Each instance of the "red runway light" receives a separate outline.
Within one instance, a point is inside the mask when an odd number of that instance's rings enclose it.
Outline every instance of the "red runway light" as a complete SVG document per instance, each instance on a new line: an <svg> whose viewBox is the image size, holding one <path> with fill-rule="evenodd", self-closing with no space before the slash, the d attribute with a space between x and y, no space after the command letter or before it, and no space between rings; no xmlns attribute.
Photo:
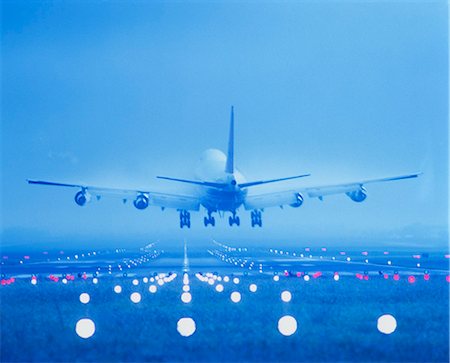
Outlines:
<svg viewBox="0 0 450 363"><path fill-rule="evenodd" d="M320 249L325 252L327 251L327 248L323 247Z"/></svg>
<svg viewBox="0 0 450 363"><path fill-rule="evenodd" d="M416 259L420 259L421 257L421 255L413 255L412 257Z"/></svg>
<svg viewBox="0 0 450 363"><path fill-rule="evenodd" d="M446 277L446 281L450 283L450 275L447 275Z"/></svg>
<svg viewBox="0 0 450 363"><path fill-rule="evenodd" d="M400 277L399 274L394 274L393 278L395 281L399 281Z"/></svg>
<svg viewBox="0 0 450 363"><path fill-rule="evenodd" d="M5 286L7 284L5 279L2 279L1 281L1 285Z"/></svg>
<svg viewBox="0 0 450 363"><path fill-rule="evenodd" d="M384 279L388 279L389 278L388 274L385 274L383 275Z"/></svg>
<svg viewBox="0 0 450 363"><path fill-rule="evenodd" d="M358 274L357 272L356 277L361 280L363 279L363 275L359 273Z"/></svg>
<svg viewBox="0 0 450 363"><path fill-rule="evenodd" d="M428 281L430 279L430 275L428 274L424 274L424 280Z"/></svg>
<svg viewBox="0 0 450 363"><path fill-rule="evenodd" d="M415 277L411 275L409 276L408 277L408 282L410 283L414 283L416 279L415 278Z"/></svg>
<svg viewBox="0 0 450 363"><path fill-rule="evenodd" d="M346 255L346 252L341 251L340 253L339 251L340 255Z"/></svg>
<svg viewBox="0 0 450 363"><path fill-rule="evenodd" d="M301 272L297 272L296 275L297 277L301 277L302 275L302 273Z"/></svg>
<svg viewBox="0 0 450 363"><path fill-rule="evenodd" d="M448 259L450 258L450 254L446 254L444 257Z"/></svg>
<svg viewBox="0 0 450 363"><path fill-rule="evenodd" d="M306 246L305 251L309 252L311 250L309 249L311 248L307 247Z"/></svg>
<svg viewBox="0 0 450 363"><path fill-rule="evenodd" d="M317 278L321 276L322 274L322 272L317 272L313 274L313 278Z"/></svg>
<svg viewBox="0 0 450 363"><path fill-rule="evenodd" d="M388 251L384 251L383 253L384 255L388 255L390 253Z"/></svg>
<svg viewBox="0 0 450 363"><path fill-rule="evenodd" d="M367 256L368 254L368 252L367 251L363 251L362 254L362 255Z"/></svg>
<svg viewBox="0 0 450 363"><path fill-rule="evenodd" d="M367 280L365 281L369 280L369 275L364 275L363 279L364 277L364 280Z"/></svg>
<svg viewBox="0 0 450 363"><path fill-rule="evenodd" d="M26 255L25 254L24 259L29 260L30 258L30 256Z"/></svg>

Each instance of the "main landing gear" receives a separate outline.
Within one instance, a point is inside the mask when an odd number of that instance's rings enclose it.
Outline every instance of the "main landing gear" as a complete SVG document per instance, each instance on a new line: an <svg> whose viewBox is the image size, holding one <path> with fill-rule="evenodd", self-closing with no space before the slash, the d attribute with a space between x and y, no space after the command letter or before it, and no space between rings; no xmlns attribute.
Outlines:
<svg viewBox="0 0 450 363"><path fill-rule="evenodd" d="M238 226L240 225L240 220L239 216L236 216L236 212L234 211L232 216L229 217L229 225L232 226L235 224Z"/></svg>
<svg viewBox="0 0 450 363"><path fill-rule="evenodd" d="M184 210L181 210L179 211L180 215L180 228L182 228L185 226L188 228L192 227L191 226L190 218L190 214L188 211Z"/></svg>
<svg viewBox="0 0 450 363"><path fill-rule="evenodd" d="M262 227L262 212L259 210L253 210L251 213L251 226L253 227L257 226Z"/></svg>
<svg viewBox="0 0 450 363"><path fill-rule="evenodd" d="M212 215L212 211L208 211L208 216L206 217L204 217L204 226L207 227L210 223L214 228L215 224L215 219Z"/></svg>

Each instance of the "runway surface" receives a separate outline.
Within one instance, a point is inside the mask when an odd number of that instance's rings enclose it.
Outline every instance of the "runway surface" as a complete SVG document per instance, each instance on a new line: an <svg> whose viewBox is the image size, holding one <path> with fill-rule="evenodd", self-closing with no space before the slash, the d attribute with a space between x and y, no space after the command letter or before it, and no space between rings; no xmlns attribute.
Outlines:
<svg viewBox="0 0 450 363"><path fill-rule="evenodd" d="M164 248L162 244L152 243L135 250L122 249L79 251L68 250L3 253L1 263L1 361L320 361L447 362L449 358L449 251L367 250L320 247L293 248L240 246L212 240L205 248L195 247L188 242L180 247Z"/></svg>

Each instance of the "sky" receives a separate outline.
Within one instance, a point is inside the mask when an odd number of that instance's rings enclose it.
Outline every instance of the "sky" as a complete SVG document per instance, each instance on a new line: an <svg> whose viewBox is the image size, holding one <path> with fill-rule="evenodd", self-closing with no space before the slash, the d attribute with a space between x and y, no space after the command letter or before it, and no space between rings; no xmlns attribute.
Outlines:
<svg viewBox="0 0 450 363"><path fill-rule="evenodd" d="M2 246L59 246L69 243L83 245L144 245L153 240L177 243L185 238L191 241L211 239L253 243L280 241L302 244L387 242L393 246L447 247L448 240L448 14L446 1L415 2L353 1L254 2L204 1L6 1L2 1L1 60L2 64L1 189ZM298 185L318 185L423 171L421 178L367 186L368 197L364 203L355 203L343 194L319 200L307 199L301 208L265 209L262 229L251 229L249 213L241 210L241 228L230 228L224 218L215 229L203 227L204 211L192 215L192 229L179 230L177 212L153 207L141 212L115 199L103 199L80 209L73 201L75 190L27 185L27 178L126 188L174 189L179 186L156 180L156 174L190 179L201 152L209 147L226 150L230 105L235 105L235 164L248 180L283 177L310 171L311 178L277 185L278 189Z"/></svg>

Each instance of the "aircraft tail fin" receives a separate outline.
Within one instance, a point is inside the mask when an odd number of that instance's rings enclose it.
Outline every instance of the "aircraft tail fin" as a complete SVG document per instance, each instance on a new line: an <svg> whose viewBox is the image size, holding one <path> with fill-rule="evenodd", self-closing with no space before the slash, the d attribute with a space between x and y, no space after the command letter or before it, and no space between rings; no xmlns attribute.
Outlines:
<svg viewBox="0 0 450 363"><path fill-rule="evenodd" d="M226 164L225 171L226 173L233 174L234 172L234 108L232 105L231 110L230 127L229 132L228 147Z"/></svg>

